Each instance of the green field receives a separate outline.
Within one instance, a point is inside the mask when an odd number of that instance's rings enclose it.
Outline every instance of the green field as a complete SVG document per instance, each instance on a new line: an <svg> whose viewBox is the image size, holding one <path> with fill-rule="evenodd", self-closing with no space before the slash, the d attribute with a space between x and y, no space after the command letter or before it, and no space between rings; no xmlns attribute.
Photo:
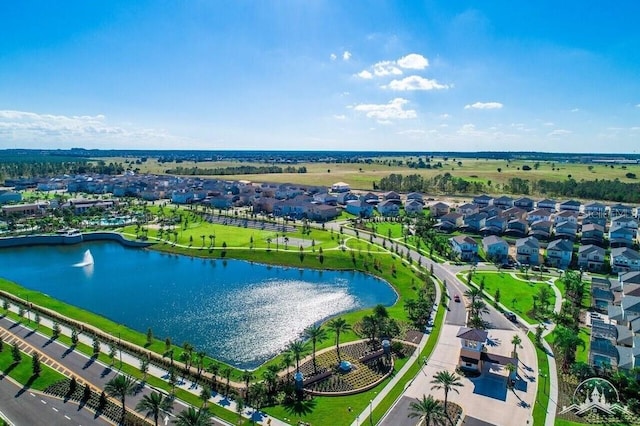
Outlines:
<svg viewBox="0 0 640 426"><path fill-rule="evenodd" d="M3 342L3 349L0 353L0 370L2 371L14 380L22 385L29 385L26 387L36 390L42 391L52 384L63 379L63 375L47 366L41 363L42 370L38 377L34 377L32 373L32 357L22 352L22 360L17 364L14 363L11 352L11 346Z"/></svg>
<svg viewBox="0 0 640 426"><path fill-rule="evenodd" d="M536 344L532 334L528 332L528 336L536 350L537 359L539 371L538 380L542 380L538 384L536 398L533 413L534 426L541 426L545 424L547 408L549 401L550 387L549 370L549 366L546 352Z"/></svg>
<svg viewBox="0 0 640 426"><path fill-rule="evenodd" d="M491 272L474 272L473 281L477 287L484 277L485 292L492 296L496 293L496 289L500 289L500 302L508 309L516 313L526 320L529 324L534 324L541 321L530 316L530 312L533 307L533 296L537 294L541 286L548 286L548 284L534 281L522 281L512 277L510 273L502 271L497 273ZM550 306L555 303L555 296L551 291ZM460 276L461 281L466 281L466 273Z"/></svg>
<svg viewBox="0 0 640 426"><path fill-rule="evenodd" d="M328 186L339 181L349 183L353 189L371 190L376 182L392 173L408 174L418 174L424 177L431 177L448 172L454 176L487 184L491 182L492 193L501 193L502 186L512 178L519 178L531 180L547 180L558 181L565 180L570 174L575 181L603 179L611 180L618 179L622 182L635 182L624 175L629 172L640 174L640 165L628 165L624 166L616 165L612 169L609 165L574 163L550 162L540 161L538 169L533 169L535 161L514 161L482 159L458 159L450 158L446 161L441 158L435 157L434 162L442 162L444 167L437 169L413 169L406 166L388 165L376 163L369 164L361 163L325 163L317 162L296 164L296 167L306 166L308 172L303 174L294 173L247 175L225 175L224 179L235 180L243 179L257 182L296 183L304 185L319 185ZM167 170L176 166L206 168L238 166L264 166L264 163L255 163L223 161L215 162L158 163L155 159L151 159L137 166L143 172L162 174ZM124 162L124 158L103 158L107 162ZM415 161L417 157L394 157L404 162L408 160ZM524 164L531 166L532 170L526 171L520 170ZM457 165L458 160L462 162L461 166Z"/></svg>

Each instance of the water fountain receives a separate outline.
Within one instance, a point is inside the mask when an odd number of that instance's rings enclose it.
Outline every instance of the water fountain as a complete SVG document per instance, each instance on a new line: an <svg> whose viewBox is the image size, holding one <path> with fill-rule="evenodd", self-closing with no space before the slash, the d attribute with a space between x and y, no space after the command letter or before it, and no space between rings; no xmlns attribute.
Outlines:
<svg viewBox="0 0 640 426"><path fill-rule="evenodd" d="M94 260L90 250L88 248L84 253L82 262L77 263L72 266L77 267L83 267L90 266L94 264Z"/></svg>

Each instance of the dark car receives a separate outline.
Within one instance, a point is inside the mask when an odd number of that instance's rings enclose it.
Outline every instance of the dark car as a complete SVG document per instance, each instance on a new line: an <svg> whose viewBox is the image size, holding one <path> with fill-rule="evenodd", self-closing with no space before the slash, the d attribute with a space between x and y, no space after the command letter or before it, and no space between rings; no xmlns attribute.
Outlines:
<svg viewBox="0 0 640 426"><path fill-rule="evenodd" d="M456 302L460 302L460 297L457 293L455 296L454 294L454 301Z"/></svg>
<svg viewBox="0 0 640 426"><path fill-rule="evenodd" d="M515 323L516 321L517 323L517 318L515 314L512 312L509 311L505 312L505 317L511 321Z"/></svg>

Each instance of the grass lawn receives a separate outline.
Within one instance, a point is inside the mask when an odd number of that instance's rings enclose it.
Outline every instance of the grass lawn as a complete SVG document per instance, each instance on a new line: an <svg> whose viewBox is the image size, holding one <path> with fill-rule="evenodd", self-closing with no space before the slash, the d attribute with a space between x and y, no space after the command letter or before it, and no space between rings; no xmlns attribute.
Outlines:
<svg viewBox="0 0 640 426"><path fill-rule="evenodd" d="M537 360L539 369L537 393L533 412L534 426L541 426L545 424L546 415L549 399L550 388L549 377L549 366L546 352L536 345L534 337L532 333L528 333L527 335L536 349Z"/></svg>
<svg viewBox="0 0 640 426"><path fill-rule="evenodd" d="M499 273L487 272L477 272L474 274L473 281L477 286L484 277L485 292L492 296L496 293L496 289L500 289L500 300L502 304L510 310L518 314L531 324L538 323L538 319L532 318L529 314L533 306L533 300L532 296L537 294L541 286L549 286L545 283L535 282L526 282L513 278L510 273L504 271ZM550 306L553 306L555 302L555 295L551 291ZM462 282L466 282L466 272L461 278Z"/></svg>
<svg viewBox="0 0 640 426"><path fill-rule="evenodd" d="M35 379L32 373L32 357L21 352L22 358L18 364L14 364L11 352L11 346L3 342L3 349L0 353L0 370L19 383L23 385L28 384L28 388L41 391L45 389L50 385L65 378L62 374L41 363L41 374Z"/></svg>
<svg viewBox="0 0 640 426"><path fill-rule="evenodd" d="M581 362L588 363L588 357L590 345L590 329L586 327L581 327L579 332L579 336L584 343L585 344L584 348L578 347L576 353L576 362Z"/></svg>

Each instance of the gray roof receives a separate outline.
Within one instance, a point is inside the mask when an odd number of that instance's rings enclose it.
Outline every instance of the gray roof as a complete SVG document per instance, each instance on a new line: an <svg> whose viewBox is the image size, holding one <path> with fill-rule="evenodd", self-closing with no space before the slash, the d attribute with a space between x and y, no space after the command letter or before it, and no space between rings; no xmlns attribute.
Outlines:
<svg viewBox="0 0 640 426"><path fill-rule="evenodd" d="M456 336L459 338L477 342L485 342L488 336L488 332L485 330L466 328L468 327L460 327Z"/></svg>
<svg viewBox="0 0 640 426"><path fill-rule="evenodd" d="M485 246L489 246L497 243L504 244L508 244L505 240L497 236L493 235L485 237L482 240L482 244Z"/></svg>
<svg viewBox="0 0 640 426"><path fill-rule="evenodd" d="M621 302L622 308L623 308L625 312L631 312L640 313L640 297L634 296L629 296L627 295L622 298Z"/></svg>
<svg viewBox="0 0 640 426"><path fill-rule="evenodd" d="M559 239L553 241L548 244L547 249L548 250L570 251L572 251L573 247L572 243L565 239Z"/></svg>
<svg viewBox="0 0 640 426"><path fill-rule="evenodd" d="M618 248L613 248L611 251L611 256L614 257L621 256L625 256L630 259L635 260L640 260L640 255L638 252L627 247L616 247Z"/></svg>
<svg viewBox="0 0 640 426"><path fill-rule="evenodd" d="M598 246L591 244L587 245L581 245L578 250L579 255L580 254L587 254L595 251L604 256L605 252L606 251L602 248Z"/></svg>
<svg viewBox="0 0 640 426"><path fill-rule="evenodd" d="M520 247L525 245L530 247L533 248L539 248L539 241L534 237L528 237L524 238L521 238L517 240L516 241L516 247Z"/></svg>
<svg viewBox="0 0 640 426"><path fill-rule="evenodd" d="M620 278L621 281L626 284L629 283L640 284L640 271L631 271L621 275Z"/></svg>
<svg viewBox="0 0 640 426"><path fill-rule="evenodd" d="M635 361L633 352L633 348L629 348L622 346L616 346L618 353L618 368L629 370L633 369L635 365Z"/></svg>

